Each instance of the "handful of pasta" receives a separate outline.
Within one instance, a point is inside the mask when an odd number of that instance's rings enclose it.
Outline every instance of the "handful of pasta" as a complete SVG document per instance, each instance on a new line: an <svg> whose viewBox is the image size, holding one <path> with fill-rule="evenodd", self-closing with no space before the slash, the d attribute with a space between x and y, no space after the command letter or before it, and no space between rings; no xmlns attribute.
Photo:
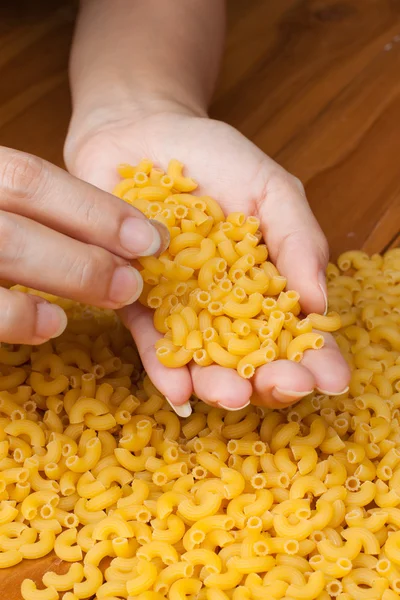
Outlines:
<svg viewBox="0 0 400 600"><path fill-rule="evenodd" d="M114 190L114 194L138 209L148 217L159 221L169 228L171 240L169 248L158 257L147 257L139 259L145 286L139 302L154 310L154 326L164 337L157 342L156 353L160 362L168 367L181 367L193 360L202 367L215 364L234 369L244 378L252 378L256 368L279 358L300 361L306 349L320 349L324 343L323 336L313 331L314 327L323 331L334 331L340 328L340 317L336 312L324 317L316 314L300 319L299 293L285 290L286 280L268 259L268 249L262 241L259 219L236 212L225 216L217 202L209 196L195 196L190 193L198 187L194 180L182 175L183 164L171 159L166 174L145 158L138 166L120 165L118 170L123 179Z"/></svg>

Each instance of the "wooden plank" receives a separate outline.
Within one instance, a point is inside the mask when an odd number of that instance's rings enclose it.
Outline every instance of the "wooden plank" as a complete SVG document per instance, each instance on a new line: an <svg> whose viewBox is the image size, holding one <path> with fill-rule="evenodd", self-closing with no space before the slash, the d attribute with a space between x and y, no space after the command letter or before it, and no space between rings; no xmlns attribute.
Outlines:
<svg viewBox="0 0 400 600"><path fill-rule="evenodd" d="M334 96L340 83L330 84L331 72L339 69L344 79L353 77L352 71L347 75L347 62L389 29L388 40L398 32L399 15L390 0L374 0L364 3L354 0L334 4L315 1L284 3L285 11L280 13L277 8L281 3L265 2L257 22L252 22L246 31L246 41L240 36L242 29L232 30L228 36L226 77L231 83L225 85L225 92L213 105L213 115L228 121L257 142L269 154L275 154L268 144L268 138L275 146L275 137L269 136L266 129L264 138L259 139L256 134L268 123L273 122L276 116L286 112L287 104L296 106L304 90L323 80L325 88ZM244 57L249 55L247 72L237 80L237 63L246 59L238 56L239 49ZM321 90L317 89L310 104L319 106ZM262 53L255 52L253 45L261 36ZM301 106L296 117L301 121L305 106ZM325 90L321 97L329 101Z"/></svg>
<svg viewBox="0 0 400 600"><path fill-rule="evenodd" d="M400 247L400 233L386 246L385 250L388 250Z"/></svg>
<svg viewBox="0 0 400 600"><path fill-rule="evenodd" d="M63 165L62 150L70 116L70 104L67 72L69 51L72 35L75 11L74 4L65 0L55 3L48 0L41 0L34 3L20 1L16 3L0 3L0 82L0 140L1 144L37 154L59 165Z"/></svg>
<svg viewBox="0 0 400 600"><path fill-rule="evenodd" d="M390 248L400 245L400 186L394 194L390 203L387 208L376 222L376 224L367 236L362 245L362 247L366 252L371 253L378 251L382 252Z"/></svg>
<svg viewBox="0 0 400 600"><path fill-rule="evenodd" d="M397 151L396 138L400 140L400 123L397 104L390 112L391 103L395 102L400 90L397 74L400 60L400 4L382 0L373 0L362 4L356 0L339 3L317 1L291 3L281 12L269 8L270 2L258 7L249 18L259 16L250 44L253 61L241 56L237 70L229 60L237 56L236 48L240 46L246 58L248 53L240 35L252 29L247 22L230 31L231 41L227 48L225 81L222 93L217 94L212 114L227 120L253 139L265 152L304 181L311 205L326 233L334 257L348 247L361 247L369 236L368 249L379 252L383 247L381 236L392 239L392 227L386 232L387 220L382 221L380 238L370 234L390 204L397 175L396 155ZM262 16L273 32L262 45L258 36ZM366 185L369 174L378 171L373 185ZM393 120L391 125L384 117L388 109Z"/></svg>
<svg viewBox="0 0 400 600"><path fill-rule="evenodd" d="M229 2L228 21L228 27L224 60L212 108L212 112L224 120L231 122L229 111L233 109L232 102L232 95L236 88L242 89L244 82L250 80L250 91L258 84L251 78L255 65L260 61L264 61L274 50L279 32L279 23L284 16L295 4L297 0L279 0L279 2L271 2L263 0L251 0L251 2L243 2L239 0L231 1ZM246 115L244 102L240 113L242 117ZM217 114L221 105L221 115Z"/></svg>
<svg viewBox="0 0 400 600"><path fill-rule="evenodd" d="M306 189L310 203L329 240L333 257L347 249L361 247L376 224L392 202L392 198L398 187L398 177L397 158L400 152L400 131L395 125L400 109L400 97L396 96L393 100L372 123L366 123L363 135L359 135L347 146L343 136L342 150L335 158L329 157L329 161L324 164L324 156L317 164L317 153L313 154L305 167L311 171L310 162L314 165L319 164L315 174L308 177ZM371 251L380 251L382 247L369 245ZM392 237L392 230L385 235L388 242ZM332 150L332 157L336 153ZM348 138L352 137L349 131Z"/></svg>
<svg viewBox="0 0 400 600"><path fill-rule="evenodd" d="M43 587L42 580L44 573L50 570L63 574L68 571L69 565L56 557L54 553L37 560L25 560L17 566L0 571L0 584L7 587L3 588L4 597L0 592L0 597L5 600L22 600L20 589L23 579L32 579L40 589Z"/></svg>

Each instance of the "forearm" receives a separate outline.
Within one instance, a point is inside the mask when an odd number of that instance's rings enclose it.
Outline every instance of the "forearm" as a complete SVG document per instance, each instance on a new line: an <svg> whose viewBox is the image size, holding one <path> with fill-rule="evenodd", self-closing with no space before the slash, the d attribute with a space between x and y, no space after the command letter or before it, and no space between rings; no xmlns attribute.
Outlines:
<svg viewBox="0 0 400 600"><path fill-rule="evenodd" d="M112 0L82 0L76 29L71 58L71 86L74 111L87 115L102 111L111 105L124 111L131 108L140 113L159 105L167 109L172 104L197 114L205 114L217 78L223 46L225 22L225 0Z"/></svg>

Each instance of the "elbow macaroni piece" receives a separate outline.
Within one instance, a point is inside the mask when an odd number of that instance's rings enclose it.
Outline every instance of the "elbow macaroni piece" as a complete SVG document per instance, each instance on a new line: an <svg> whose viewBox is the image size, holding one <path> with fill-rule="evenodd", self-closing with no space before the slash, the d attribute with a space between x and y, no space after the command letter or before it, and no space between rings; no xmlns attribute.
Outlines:
<svg viewBox="0 0 400 600"><path fill-rule="evenodd" d="M24 600L58 600L59 596L58 591L52 586L46 588L42 590L38 590L35 583L29 579L25 579L22 584L21 589L21 595Z"/></svg>
<svg viewBox="0 0 400 600"><path fill-rule="evenodd" d="M198 351L209 365L215 358L236 368L243 359L255 369L261 359L250 355L267 348L274 356L294 358L321 339L311 328L334 332L341 318L343 328L335 334L353 373L350 390L335 398L316 392L288 410L273 411L251 405L234 413L210 407L193 398L191 418L179 419L142 370L136 349L111 312L58 301L68 311L69 326L62 336L38 348L0 349L0 367L18 367L18 379L3 378L0 396L0 570L54 553L65 562L63 570L45 573L41 590L30 579L22 582L21 595L26 600L82 600L89 598L156 600L195 597L201 600L293 599L298 600L393 600L400 597L400 369L399 346L400 318L400 250L389 250L382 258L351 251L327 269L330 313L299 319L298 295L283 291L284 281L270 262L257 234L258 221L236 213L225 219L217 204L207 197L190 195L195 182L182 176L182 166L176 163L166 177L146 160L138 168L124 166L120 172L131 179L118 190L145 213L175 228L173 253L142 259L153 300L160 303L160 323L166 323L164 344L169 353L182 359ZM252 316L251 303L260 304L260 313ZM226 305L233 316L218 311Z"/></svg>

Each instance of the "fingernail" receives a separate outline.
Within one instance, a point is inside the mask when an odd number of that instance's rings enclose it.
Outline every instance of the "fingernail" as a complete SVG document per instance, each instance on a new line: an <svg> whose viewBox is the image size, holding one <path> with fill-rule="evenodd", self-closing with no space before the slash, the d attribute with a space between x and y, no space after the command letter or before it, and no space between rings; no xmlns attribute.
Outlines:
<svg viewBox="0 0 400 600"><path fill-rule="evenodd" d="M167 226L163 223L154 219L150 219L149 221L157 230L161 240L160 246L158 250L157 254L160 254L165 251L168 247L170 243L170 234Z"/></svg>
<svg viewBox="0 0 400 600"><path fill-rule="evenodd" d="M319 392L325 395L332 396L339 396L344 394L348 392L349 391L349 387L348 386L345 388L340 392L335 392L324 390L318 387L315 389Z"/></svg>
<svg viewBox="0 0 400 600"><path fill-rule="evenodd" d="M182 405L178 406L174 405L168 398L169 397L165 397L168 403L174 411L179 417L186 418L190 416L192 412L192 408L190 402L188 401Z"/></svg>
<svg viewBox="0 0 400 600"><path fill-rule="evenodd" d="M238 411L243 409L250 405L250 399L247 403L241 406L237 407L227 406L222 403L218 402L217 405L219 408L232 412Z"/></svg>
<svg viewBox="0 0 400 600"><path fill-rule="evenodd" d="M147 219L143 219L130 217L123 221L120 230L119 235L121 246L134 256L145 256L152 255L159 251L162 243L162 240L158 228Z"/></svg>
<svg viewBox="0 0 400 600"><path fill-rule="evenodd" d="M109 293L109 299L114 302L121 305L127 305L136 301L139 297L143 289L143 281L138 271L129 265L119 267L116 269L112 278Z"/></svg>
<svg viewBox="0 0 400 600"><path fill-rule="evenodd" d="M36 307L37 314L36 331L35 330L36 336L45 339L58 337L65 329L68 321L67 316L62 308L55 304L45 303L39 302Z"/></svg>
<svg viewBox="0 0 400 600"><path fill-rule="evenodd" d="M319 286L323 295L324 299L325 306L324 313L322 314L326 315L328 310L328 303L327 290L326 277L324 272L320 270L318 277L319 282Z"/></svg>
<svg viewBox="0 0 400 600"><path fill-rule="evenodd" d="M301 391L285 390L280 388L276 386L273 389L271 393L274 399L280 402L285 403L290 403L294 401L298 400L312 393L314 390L305 391Z"/></svg>

